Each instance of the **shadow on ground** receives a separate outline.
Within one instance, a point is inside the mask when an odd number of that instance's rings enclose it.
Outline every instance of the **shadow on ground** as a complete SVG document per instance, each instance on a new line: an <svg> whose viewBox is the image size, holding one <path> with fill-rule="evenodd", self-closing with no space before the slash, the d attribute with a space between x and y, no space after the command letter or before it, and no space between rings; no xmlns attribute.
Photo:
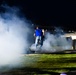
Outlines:
<svg viewBox="0 0 76 75"><path fill-rule="evenodd" d="M52 69L51 68L47 69L46 68L44 69L35 68L31 68L27 67L27 68L13 69L12 70L8 72L4 72L0 73L0 75L45 75L43 74L50 75L60 75L60 73L54 72L52 72L48 71ZM60 68L61 69L66 69L67 70L68 69L69 72L65 73L68 75L76 75L76 68L72 67L73 68ZM51 70L55 70L60 69L58 68L55 68Z"/></svg>
<svg viewBox="0 0 76 75"><path fill-rule="evenodd" d="M22 68L18 69L12 69L12 70L8 72L4 72L0 73L0 75L43 75L41 74L45 75L43 74L52 75L60 75L60 74L55 72L43 71L43 69L33 68Z"/></svg>

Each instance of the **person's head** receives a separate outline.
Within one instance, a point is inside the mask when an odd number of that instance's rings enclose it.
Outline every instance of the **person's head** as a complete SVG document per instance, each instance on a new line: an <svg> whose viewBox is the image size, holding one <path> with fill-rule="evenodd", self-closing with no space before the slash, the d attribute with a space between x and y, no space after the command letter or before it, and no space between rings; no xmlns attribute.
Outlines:
<svg viewBox="0 0 76 75"><path fill-rule="evenodd" d="M39 29L38 25L36 28L37 29Z"/></svg>

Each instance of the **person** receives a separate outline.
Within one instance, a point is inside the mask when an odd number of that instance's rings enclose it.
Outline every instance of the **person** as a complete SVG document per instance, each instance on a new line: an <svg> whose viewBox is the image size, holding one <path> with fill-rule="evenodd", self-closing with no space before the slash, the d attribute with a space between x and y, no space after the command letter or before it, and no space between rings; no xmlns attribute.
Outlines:
<svg viewBox="0 0 76 75"><path fill-rule="evenodd" d="M42 46L42 38L43 34L42 29L41 29L37 26L34 34L35 38L35 44L36 48L39 44Z"/></svg>

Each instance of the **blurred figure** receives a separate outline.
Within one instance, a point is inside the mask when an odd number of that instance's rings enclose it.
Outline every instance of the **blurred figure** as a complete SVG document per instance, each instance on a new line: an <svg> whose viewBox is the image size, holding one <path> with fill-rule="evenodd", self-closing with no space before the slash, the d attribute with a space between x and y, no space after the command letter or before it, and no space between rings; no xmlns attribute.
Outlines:
<svg viewBox="0 0 76 75"><path fill-rule="evenodd" d="M35 46L38 47L36 46L41 45L42 47L42 38L43 34L42 29L41 29L37 26L34 34L35 38Z"/></svg>
<svg viewBox="0 0 76 75"><path fill-rule="evenodd" d="M47 29L44 31L44 40L45 40L48 33L49 33Z"/></svg>
<svg viewBox="0 0 76 75"><path fill-rule="evenodd" d="M46 30L42 29L42 46L43 44L43 43L45 35L45 31Z"/></svg>
<svg viewBox="0 0 76 75"><path fill-rule="evenodd" d="M48 32L47 28L44 32L44 36L46 36Z"/></svg>

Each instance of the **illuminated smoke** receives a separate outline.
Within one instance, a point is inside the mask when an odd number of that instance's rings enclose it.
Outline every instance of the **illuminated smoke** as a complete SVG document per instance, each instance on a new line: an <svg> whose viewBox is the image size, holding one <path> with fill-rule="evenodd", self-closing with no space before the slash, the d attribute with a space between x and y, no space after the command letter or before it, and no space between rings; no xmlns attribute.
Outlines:
<svg viewBox="0 0 76 75"><path fill-rule="evenodd" d="M42 51L45 52L56 52L66 50L72 49L72 40L70 38L69 40L65 37L63 37L65 36L59 33L54 34L56 35L52 34L51 34L48 32L45 37L46 37L45 41L43 42Z"/></svg>
<svg viewBox="0 0 76 75"><path fill-rule="evenodd" d="M42 47L40 47L40 45L36 48L34 44L31 46L31 49L36 51L37 52L42 53L46 53L51 52L49 53L54 52L59 52L60 51L72 49L72 39L70 38L67 39L64 35L64 33L62 29L58 28L56 28L54 34L51 34L51 33L47 31L45 37L45 39L44 39Z"/></svg>
<svg viewBox="0 0 76 75"><path fill-rule="evenodd" d="M26 53L27 53L31 42L29 43L30 40L29 37L30 33L31 35L30 29L32 31L30 27L30 25L27 20L24 20L24 18L17 17L19 16L16 14L20 13L17 11L20 9L13 7L14 8L7 7L9 6L4 6L5 8L4 9L8 12L2 13L0 15L0 66L8 65L12 65L10 66L14 65L18 65L19 62L20 64L21 59L20 58L21 54ZM28 42L28 38L29 40ZM31 36L30 37L31 39Z"/></svg>

